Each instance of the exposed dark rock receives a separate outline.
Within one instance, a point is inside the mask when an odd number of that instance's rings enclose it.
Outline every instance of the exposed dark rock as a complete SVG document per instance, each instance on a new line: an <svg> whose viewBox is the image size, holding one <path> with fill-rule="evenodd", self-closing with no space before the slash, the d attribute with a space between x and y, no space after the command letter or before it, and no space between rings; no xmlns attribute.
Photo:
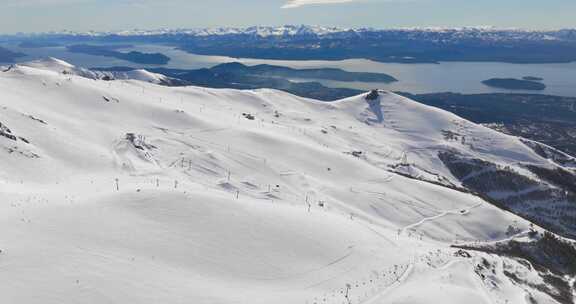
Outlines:
<svg viewBox="0 0 576 304"><path fill-rule="evenodd" d="M378 90L371 90L370 93L364 98L368 101L372 101L378 99L379 95L379 94Z"/></svg>
<svg viewBox="0 0 576 304"><path fill-rule="evenodd" d="M516 284L526 285L539 290L549 295L561 303L575 303L572 294L572 288L565 277L566 275L571 276L576 275L576 248L573 243L561 239L549 232L545 232L543 235L539 236L535 240L527 242L521 242L513 240L494 244L466 245L453 245L453 247L468 250L480 251L512 258L519 262L530 270L534 267L546 284L537 284L526 281L518 276L512 271L504 270L504 274ZM492 267L487 263L477 265L478 270Z"/></svg>
<svg viewBox="0 0 576 304"><path fill-rule="evenodd" d="M17 141L17 137L16 136L12 134L11 130L5 125L0 122L0 136L7 138L14 141Z"/></svg>
<svg viewBox="0 0 576 304"><path fill-rule="evenodd" d="M566 170L529 165L525 166L539 178L530 177L519 173L509 167L498 165L484 160L467 157L454 152L439 152L439 157L452 174L461 182L463 186L499 207L508 210L558 234L570 237L576 237L576 174Z"/></svg>
<svg viewBox="0 0 576 304"><path fill-rule="evenodd" d="M249 113L242 113L242 116L247 119L250 120L255 120L255 116Z"/></svg>
<svg viewBox="0 0 576 304"><path fill-rule="evenodd" d="M43 124L47 124L46 121L43 120L35 117L31 115L28 115L29 118L33 120Z"/></svg>

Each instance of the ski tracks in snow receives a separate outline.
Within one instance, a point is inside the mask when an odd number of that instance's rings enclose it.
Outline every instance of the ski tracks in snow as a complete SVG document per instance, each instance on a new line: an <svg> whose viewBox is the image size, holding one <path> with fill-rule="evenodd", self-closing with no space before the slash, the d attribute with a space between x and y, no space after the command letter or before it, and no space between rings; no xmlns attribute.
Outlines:
<svg viewBox="0 0 576 304"><path fill-rule="evenodd" d="M449 210L443 211L440 213L434 216L424 218L417 222L401 228L402 233L406 231L422 225L427 222L436 220L443 217L450 215L465 215L469 214L470 211L482 205L482 202L479 203L469 208L461 208L454 210Z"/></svg>

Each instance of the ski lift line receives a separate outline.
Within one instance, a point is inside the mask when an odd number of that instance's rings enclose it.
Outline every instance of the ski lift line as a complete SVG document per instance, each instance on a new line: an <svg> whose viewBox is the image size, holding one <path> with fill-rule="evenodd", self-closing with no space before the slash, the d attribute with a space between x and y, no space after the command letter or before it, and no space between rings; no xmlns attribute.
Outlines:
<svg viewBox="0 0 576 304"><path fill-rule="evenodd" d="M380 299L385 293L389 292L392 288L397 286L404 282L412 271L412 269L417 262L422 259L423 256L427 256L431 254L431 252L427 254L419 256L415 256L413 260L409 260L407 264L401 264L399 268L398 265L391 267L386 270L382 271L382 277L380 278L377 274L374 280L370 274L368 277L371 284L379 284L376 292L371 291L371 297L366 300L361 299L357 295L359 302L357 303L372 303L373 300ZM340 290L340 296L345 298L345 302L352 303L349 296L349 291L352 289L350 284L346 284L346 294L343 294L343 288L339 288L331 293L335 296ZM363 288L366 297L368 293L365 289L367 287L362 287L358 286L359 281L356 281L356 288L360 288L360 293ZM385 280L384 284L376 282L379 279L383 279ZM314 303L320 302L315 298ZM401 271L401 273L396 273L397 269ZM385 273L389 274L388 279ZM362 285L367 285L364 281Z"/></svg>
<svg viewBox="0 0 576 304"><path fill-rule="evenodd" d="M288 191L282 192L283 195L288 197L281 198L283 197L278 197L279 200L285 200L289 202L295 202L300 200L300 196L298 195L299 191L294 190L296 189L291 189L291 187L287 187ZM213 187L214 183L213 182L209 182L201 183L196 181L195 183L198 184L203 185L207 187ZM182 160L181 156L179 158L172 162L171 167L176 167ZM264 200L273 200L269 198L254 197L256 198ZM189 175L187 170L183 171L188 177L192 177L193 176ZM248 168L251 169L255 169L257 168L252 168L248 166L244 165ZM221 178L225 178L225 175L224 177Z"/></svg>
<svg viewBox="0 0 576 304"><path fill-rule="evenodd" d="M225 158L226 158L232 162L236 163L248 169L253 170L256 172L259 171L260 167L256 167L250 166L245 163L230 156L225 153L232 153L231 150L227 150L226 152L221 155ZM174 166L176 164L183 159L186 159L186 157L178 157L178 159L171 163L170 167ZM263 161L259 159L250 158L250 160L255 161ZM188 159L188 161L192 161L192 158L198 158L195 154L193 157ZM244 155L240 154L240 157L247 157Z"/></svg>
<svg viewBox="0 0 576 304"><path fill-rule="evenodd" d="M395 281L384 289L381 293L377 294L373 297L361 303L364 304L376 304L378 300L379 300L385 295L406 281L414 269L414 266L411 262L406 268L402 274L398 277L396 281Z"/></svg>
<svg viewBox="0 0 576 304"><path fill-rule="evenodd" d="M188 137L211 145L220 149L226 149L227 152L229 146L217 143L190 135L188 135ZM232 148L231 150L230 148L230 153L235 152L241 154L260 160L266 160L266 158L262 157L249 153L248 153L236 148Z"/></svg>

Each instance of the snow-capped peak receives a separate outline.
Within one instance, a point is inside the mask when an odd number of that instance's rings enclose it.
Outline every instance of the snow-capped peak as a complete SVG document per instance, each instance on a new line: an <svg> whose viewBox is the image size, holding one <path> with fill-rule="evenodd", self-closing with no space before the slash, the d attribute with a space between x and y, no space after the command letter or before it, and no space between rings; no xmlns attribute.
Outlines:
<svg viewBox="0 0 576 304"><path fill-rule="evenodd" d="M174 29L168 28L152 30L139 29L118 31L100 32L93 31L85 32L70 32L72 31L27 34L23 36L88 36L93 37L116 36L168 36L181 35L197 37L237 35L247 35L261 37L296 37L300 36L335 37L353 34L357 35L372 34L384 35L401 33L405 35L415 35L421 38L425 35L444 35L443 39L473 38L494 41L515 40L574 39L575 29L549 30L540 30L516 28L505 28L490 26L440 27L402 27L381 29L373 28L348 28L306 25L284 25L282 26L254 26L241 28L237 27L198 28L188 29Z"/></svg>

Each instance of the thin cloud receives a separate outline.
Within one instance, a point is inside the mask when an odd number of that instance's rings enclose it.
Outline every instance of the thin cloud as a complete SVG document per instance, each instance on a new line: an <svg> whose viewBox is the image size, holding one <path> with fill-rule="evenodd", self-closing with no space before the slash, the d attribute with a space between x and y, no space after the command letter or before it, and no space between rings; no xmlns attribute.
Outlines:
<svg viewBox="0 0 576 304"><path fill-rule="evenodd" d="M374 3L377 2L404 2L402 3L411 2L419 2L430 1L428 0L284 0L287 1L281 8L296 8L304 6L313 5L318 5L335 4L363 2L367 3L370 2Z"/></svg>
<svg viewBox="0 0 576 304"><path fill-rule="evenodd" d="M356 2L356 0L288 0L288 2L281 7L284 8L295 8L308 5L330 4L347 3L352 2Z"/></svg>
<svg viewBox="0 0 576 304"><path fill-rule="evenodd" d="M0 8L5 7L51 7L68 5L85 4L101 4L100 0L0 0ZM109 3L107 2L103 4L107 5L144 5L157 2L154 0L115 0Z"/></svg>
<svg viewBox="0 0 576 304"><path fill-rule="evenodd" d="M89 2L89 0L7 0L0 3L0 7L17 7L40 6L64 5L72 4L83 3Z"/></svg>

